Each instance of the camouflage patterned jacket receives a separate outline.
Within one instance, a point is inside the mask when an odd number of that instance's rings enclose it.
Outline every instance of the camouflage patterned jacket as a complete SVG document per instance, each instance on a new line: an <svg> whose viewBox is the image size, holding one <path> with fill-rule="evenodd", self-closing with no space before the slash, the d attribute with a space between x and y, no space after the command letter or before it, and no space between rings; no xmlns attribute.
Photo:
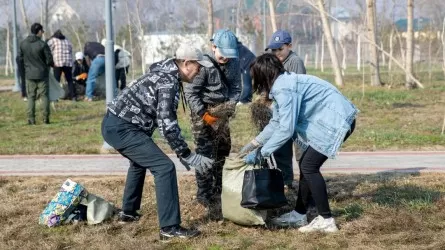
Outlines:
<svg viewBox="0 0 445 250"><path fill-rule="evenodd" d="M240 63L238 59L230 59L226 64L218 66L225 75L228 82L228 87L224 84L219 72L215 67L205 68L207 67L201 67L200 71L194 79L192 83L186 85L184 89L186 99L193 114L202 117L208 108L225 102L230 101L237 103L239 100L241 92L241 76L239 63ZM207 60L210 60L206 57Z"/></svg>
<svg viewBox="0 0 445 250"><path fill-rule="evenodd" d="M173 59L168 59L155 63L150 67L151 71L136 80L121 92L108 106L108 110L120 118L130 122L136 125L146 132L150 137L158 126L161 135L166 139L171 148L175 151L177 155L182 155L190 151L181 133L177 118L177 111L179 100L179 93L181 82L178 68Z"/></svg>

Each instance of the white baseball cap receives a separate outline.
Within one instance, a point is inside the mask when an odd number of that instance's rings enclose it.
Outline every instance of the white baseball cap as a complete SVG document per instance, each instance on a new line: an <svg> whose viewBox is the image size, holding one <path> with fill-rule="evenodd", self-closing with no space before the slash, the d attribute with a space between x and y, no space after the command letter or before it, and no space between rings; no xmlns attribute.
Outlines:
<svg viewBox="0 0 445 250"><path fill-rule="evenodd" d="M75 59L78 60L83 60L84 59L84 55L83 52L76 52L75 55Z"/></svg>
<svg viewBox="0 0 445 250"><path fill-rule="evenodd" d="M204 57L202 51L191 44L189 43L182 43L178 48L175 54L175 59L187 60L196 61L201 65L205 67L211 67L214 65L209 61L204 59Z"/></svg>

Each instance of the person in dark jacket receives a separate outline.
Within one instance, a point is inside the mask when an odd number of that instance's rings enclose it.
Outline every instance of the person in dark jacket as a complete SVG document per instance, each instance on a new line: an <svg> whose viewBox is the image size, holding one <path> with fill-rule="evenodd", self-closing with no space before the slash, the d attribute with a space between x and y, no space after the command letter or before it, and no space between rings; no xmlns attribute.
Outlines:
<svg viewBox="0 0 445 250"><path fill-rule="evenodd" d="M170 159L155 143L152 138L154 130L158 127L160 133L167 141L172 149L187 168L194 167L197 173L205 174L212 165L213 160L199 154L192 153L181 134L176 112L178 107L183 81L191 82L198 73L201 66L212 66L209 62L203 60L202 52L190 44L182 44L176 52L176 56L153 64L150 68L150 72L142 76L118 95L108 106L108 110L102 122L102 133L104 140L130 161L123 197L122 211L117 219L122 223L138 221L140 215L136 211L140 209L146 170L150 170L154 177L161 240L167 240L174 237L189 238L199 235L199 231L182 228L181 225L178 190L175 165Z"/></svg>
<svg viewBox="0 0 445 250"><path fill-rule="evenodd" d="M28 108L27 113L29 125L36 125L35 114L35 102L37 98L41 98L43 111L43 121L45 124L49 124L50 111L49 92L49 69L53 64L53 58L49 47L41 38L44 32L42 25L38 23L34 23L31 27L31 34L24 40L20 43L19 58L20 63L23 63L25 69L26 85L28 100Z"/></svg>
<svg viewBox="0 0 445 250"><path fill-rule="evenodd" d="M256 57L254 53L251 51L238 40L238 46L240 66L242 79L242 90L240 98L238 104L246 104L251 102L252 100L252 80L250 74L250 64L254 61Z"/></svg>
<svg viewBox="0 0 445 250"><path fill-rule="evenodd" d="M20 61L20 57L18 54L16 58L17 68L18 72L17 73L19 77L19 79L21 90L21 96L25 102L26 100L27 102L26 85L25 70L23 62Z"/></svg>
<svg viewBox="0 0 445 250"><path fill-rule="evenodd" d="M87 57L87 62L89 66L88 77L86 83L86 92L85 101L93 101L93 95L97 78L99 76L105 72L105 47L101 44L97 42L86 42L84 49L84 56Z"/></svg>
<svg viewBox="0 0 445 250"><path fill-rule="evenodd" d="M84 57L83 52L76 52L75 56L75 60L73 63L73 69L72 71L73 79L76 91L78 90L80 91L75 93L79 95L84 95L85 93L86 81L88 74L89 68Z"/></svg>
<svg viewBox="0 0 445 250"><path fill-rule="evenodd" d="M219 219L220 212L220 196L222 188L222 168L229 153L231 148L231 141L228 117L219 117L210 111L218 107L223 107L225 113L229 116L235 112L235 106L239 99L241 88L241 79L236 36L229 30L218 30L211 39L212 45L213 57L209 56L204 57L215 66L208 68L202 68L192 83L187 85L184 90L191 112L192 130L197 152L215 160L212 170L205 174L197 173L196 178L198 187L197 194L197 201L204 206L209 207L209 211L215 209L215 213L209 213L212 219Z"/></svg>

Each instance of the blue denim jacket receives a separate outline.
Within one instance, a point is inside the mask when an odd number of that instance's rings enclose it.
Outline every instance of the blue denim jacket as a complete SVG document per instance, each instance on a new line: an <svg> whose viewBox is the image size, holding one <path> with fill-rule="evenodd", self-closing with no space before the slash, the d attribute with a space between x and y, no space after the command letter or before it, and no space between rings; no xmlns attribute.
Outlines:
<svg viewBox="0 0 445 250"><path fill-rule="evenodd" d="M345 96L330 83L315 76L291 73L286 72L278 77L275 81L268 97L273 100L272 108L273 112L273 116L269 123L264 129L256 138L259 143L263 145L261 152L263 156L267 157L282 146L285 142L292 138L304 151L310 146L327 157L334 158L342 144L346 134L350 129L352 123L359 111Z"/></svg>

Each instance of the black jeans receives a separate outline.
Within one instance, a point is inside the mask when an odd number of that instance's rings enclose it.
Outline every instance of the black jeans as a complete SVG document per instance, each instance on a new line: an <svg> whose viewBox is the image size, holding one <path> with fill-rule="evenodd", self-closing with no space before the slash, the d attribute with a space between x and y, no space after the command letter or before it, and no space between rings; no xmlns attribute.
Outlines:
<svg viewBox="0 0 445 250"><path fill-rule="evenodd" d="M328 157L318 152L310 146L303 154L299 162L300 174L299 188L295 210L296 211L301 214L306 214L308 206L315 202L315 204L319 214L324 218L328 218L332 217L327 194L327 190L325 180L319 170ZM351 128L345 136L344 140L345 142L355 129L355 119L351 126Z"/></svg>
<svg viewBox="0 0 445 250"><path fill-rule="evenodd" d="M60 82L62 71L64 75L68 85L68 91L69 89L68 97L71 98L76 98L77 95L76 94L73 82L72 75L72 67L62 66L64 67L55 67L53 68L54 74L55 79L59 82Z"/></svg>
<svg viewBox="0 0 445 250"><path fill-rule="evenodd" d="M181 224L177 179L175 165L169 158L153 141L151 137L135 125L117 117L107 111L102 123L102 133L104 140L130 161L123 197L123 201L122 208L125 213L131 214L140 209L143 189L146 175L146 169L150 170L154 177L157 205L157 211L160 228L175 225Z"/></svg>

